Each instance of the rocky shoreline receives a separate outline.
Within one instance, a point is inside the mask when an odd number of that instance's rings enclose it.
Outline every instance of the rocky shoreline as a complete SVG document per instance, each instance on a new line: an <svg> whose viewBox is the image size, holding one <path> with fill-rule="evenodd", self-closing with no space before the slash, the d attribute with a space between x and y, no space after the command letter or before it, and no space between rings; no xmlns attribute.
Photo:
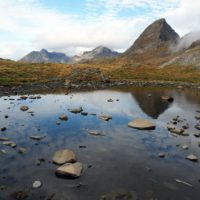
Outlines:
<svg viewBox="0 0 200 200"><path fill-rule="evenodd" d="M163 87L167 87L181 89L187 88L188 89L196 89L200 90L200 84L192 83L181 82L163 81L71 81L73 82L66 80L68 81L60 81L45 83L38 83L22 85L10 86L0 86L0 96L6 95L29 94L39 91L45 91L61 89L65 89L71 91L91 90L98 89L108 89L114 87Z"/></svg>

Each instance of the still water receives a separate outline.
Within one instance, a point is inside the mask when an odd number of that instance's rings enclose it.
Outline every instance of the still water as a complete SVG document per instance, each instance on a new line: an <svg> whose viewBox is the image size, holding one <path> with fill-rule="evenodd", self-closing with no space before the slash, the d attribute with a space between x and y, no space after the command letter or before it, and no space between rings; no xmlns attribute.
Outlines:
<svg viewBox="0 0 200 200"><path fill-rule="evenodd" d="M200 162L192 162L184 158L191 153L200 158L200 148L197 144L200 140L193 135L200 132L193 127L199 122L195 117L200 115L196 110L200 110L200 91L155 88L126 88L121 89L90 91L72 93L66 96L64 91L45 93L37 93L42 99L33 99L19 100L20 96L0 96L0 128L7 127L6 131L0 131L0 137L6 137L18 144L16 148L7 147L0 142L0 150L5 150L6 154L0 152L0 200L7 200L14 199L9 195L17 191L25 191L28 195L27 200L98 200L102 199L145 200L199 200L200 192ZM63 179L55 176L56 165L52 164L52 158L55 151L66 148L73 150L76 154L79 162L83 162L84 168L82 176L77 179ZM173 137L166 128L166 123L178 115L186 120L190 127L187 131L191 135L187 137L181 136ZM145 131L129 128L126 124L136 118L144 118L152 121L157 125L155 130ZM107 198L101 196L113 193L117 193L121 191L133 193L135 195ZM70 113L68 109L80 107L81 105L87 116ZM19 107L25 104L34 112L34 116L27 112L22 112ZM30 140L30 135L47 135L42 141ZM172 103L161 100L161 95L170 95L175 99ZM106 122L99 119L100 114L112 115L112 120ZM36 180L42 181L42 187L38 189L32 189L32 183ZM106 136L95 136L88 134L90 130L100 131ZM66 121L59 120L59 115L65 114L70 118ZM26 148L27 152L23 154L17 153L20 147ZM176 182L176 179L189 183L192 187ZM46 160L37 166L37 160L42 158ZM160 158L158 153L164 153L166 158ZM190 149L184 150L182 145L187 145ZM107 102L110 98L114 102ZM87 148L79 148L83 145Z"/></svg>

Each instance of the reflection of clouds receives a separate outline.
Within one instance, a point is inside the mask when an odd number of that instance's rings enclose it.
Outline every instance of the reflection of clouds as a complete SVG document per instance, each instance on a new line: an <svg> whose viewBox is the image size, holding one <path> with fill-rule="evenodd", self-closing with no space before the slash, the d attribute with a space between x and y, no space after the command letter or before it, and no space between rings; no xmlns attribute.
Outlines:
<svg viewBox="0 0 200 200"><path fill-rule="evenodd" d="M121 115L134 116L139 113L141 116L142 112L134 98L132 97L130 93L124 93L112 91L104 90L106 91L101 91L82 93L74 95L73 100L74 105L78 102L82 102L83 107L87 110L99 113L106 113L110 114ZM113 102L110 103L106 101L111 98L112 100L113 98ZM115 100L119 99L119 101Z"/></svg>
<svg viewBox="0 0 200 200"><path fill-rule="evenodd" d="M42 96L42 99L37 100L32 100L20 101L16 103L20 105L14 105L15 106L14 110L16 113L18 119L22 119L28 114L23 112L19 110L19 106L23 104L28 105L31 110L35 112L36 116L38 115L41 117L49 117L54 115L58 115L61 113L66 113L68 108L74 108L82 106L85 112L91 112L99 114L103 113L115 115L121 115L139 117L142 115L146 116L142 111L133 97L130 93L125 93L110 91L104 90L106 91L85 92L72 94L72 100L71 95L65 96L67 95L46 95ZM4 109L3 112L6 112L5 109L8 103L2 102L4 104L1 104ZM106 101L111 98L115 101L111 103ZM120 101L116 101L117 98Z"/></svg>
<svg viewBox="0 0 200 200"><path fill-rule="evenodd" d="M86 165L90 164L99 170L87 171L85 176L80 181L84 180L89 185L94 185L98 188L105 183L112 186L113 182L125 184L129 178L131 173L141 173L136 181L140 179L143 184L147 180L146 174L141 170L147 166L153 169L155 173L156 181L161 182L166 181L166 177L173 181L174 176L187 180L188 173L197 174L199 170L198 167L191 167L191 163L186 160L181 147L177 149L176 144L189 144L191 152L200 157L199 149L196 139L192 134L188 137L181 137L175 138L171 137L167 130L160 126L161 124L165 125L173 117L177 115L192 121L190 125L194 127L194 114L198 107L193 99L198 100L194 97L189 98L186 94L173 93L173 96L175 100L165 112L160 115L156 121L157 129L150 131L142 131L134 129L130 129L127 125L127 117L133 118L138 117L148 117L138 106L141 99L137 102L130 92L126 93L106 90L104 91L74 93L72 100L70 95L57 94L43 95L41 99L21 101L16 101L11 106L9 101L4 101L0 97L0 124L5 126L9 123L8 132L2 133L17 143L17 148L13 149L3 146L0 142L0 148L12 151L7 155L1 158L1 162L0 171L7 169L4 175L13 177L17 180L12 182L14 188L19 187L24 188L24 186L31 185L33 180L39 179L45 183L44 187L53 192L56 187L56 193L66 191L66 183L71 183L71 180L64 180L55 178L54 172L57 166L48 163L56 150L64 148L72 149L76 153L78 160ZM85 111L100 114L101 112L113 115L113 120L105 123L97 117L89 115L86 117L79 114L77 115L68 112L67 108L74 108L82 106ZM63 112L70 116L68 122L61 122L60 126L54 125L58 118ZM31 117L27 112L23 112L19 109L22 104L28 105L35 113L35 117ZM105 133L106 137L97 137L89 135L87 130L99 130ZM48 136L41 141L33 141L28 137L34 134L43 134ZM27 148L27 154L19 155L17 152L18 147L23 147ZM170 155L165 159L161 161L157 156L160 151ZM39 157L45 158L47 161L39 166L34 165ZM151 105L148 99L142 99L149 107ZM161 95L155 92L151 98L156 98ZM87 145L86 149L80 149L78 145ZM106 101L111 98L115 101L112 104ZM9 119L4 119L5 114L9 115ZM23 168L23 173L18 172ZM159 174L162 178L159 181ZM121 99L117 103L116 99ZM20 124L25 124L25 126L20 126ZM106 175L100 177L99 174ZM39 126L40 131L36 130ZM11 109L7 110L10 105ZM162 171L166 171L165 175ZM116 177L116 181L112 180ZM120 170L125 168L127 170ZM122 158L124 162L121 162ZM38 199L37 197L32 199Z"/></svg>

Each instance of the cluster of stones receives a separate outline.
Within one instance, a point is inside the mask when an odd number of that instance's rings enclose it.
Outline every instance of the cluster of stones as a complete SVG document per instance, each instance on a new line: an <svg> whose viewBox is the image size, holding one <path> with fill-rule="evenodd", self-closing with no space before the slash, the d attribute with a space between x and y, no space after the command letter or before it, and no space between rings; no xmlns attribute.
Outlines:
<svg viewBox="0 0 200 200"><path fill-rule="evenodd" d="M60 150L55 152L53 158L53 163L60 165L56 170L56 174L57 176L66 177L75 178L80 177L83 169L83 164L79 162L77 162L76 156L74 152L68 149L63 149L65 150Z"/></svg>

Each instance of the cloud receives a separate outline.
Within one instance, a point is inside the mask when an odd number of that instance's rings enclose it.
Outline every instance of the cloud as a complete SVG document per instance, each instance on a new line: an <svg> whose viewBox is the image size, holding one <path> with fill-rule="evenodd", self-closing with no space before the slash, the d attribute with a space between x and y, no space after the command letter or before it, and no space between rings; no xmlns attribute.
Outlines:
<svg viewBox="0 0 200 200"><path fill-rule="evenodd" d="M181 0L176 8L166 11L163 15L168 21L177 31L181 36L185 35L186 33L193 32L193 31L196 32L200 30L199 23L200 25L200 14L199 10L200 6L200 1L198 0L194 0L191 2L187 0Z"/></svg>
<svg viewBox="0 0 200 200"><path fill-rule="evenodd" d="M195 0L191 3L188 3L188 0L165 0L161 1L155 0L85 0L85 10L88 12L84 18L80 13L65 12L57 10L41 4L41 0L0 0L0 40L1 44L0 51L0 57L18 59L33 50L38 50L45 48L51 51L59 51L68 54L76 54L82 51L92 49L99 45L104 45L116 50L124 50L128 48L145 28L145 27L158 18L165 17L169 22L179 33L184 34L191 31L200 24L200 15L198 9L200 6L199 0Z"/></svg>

